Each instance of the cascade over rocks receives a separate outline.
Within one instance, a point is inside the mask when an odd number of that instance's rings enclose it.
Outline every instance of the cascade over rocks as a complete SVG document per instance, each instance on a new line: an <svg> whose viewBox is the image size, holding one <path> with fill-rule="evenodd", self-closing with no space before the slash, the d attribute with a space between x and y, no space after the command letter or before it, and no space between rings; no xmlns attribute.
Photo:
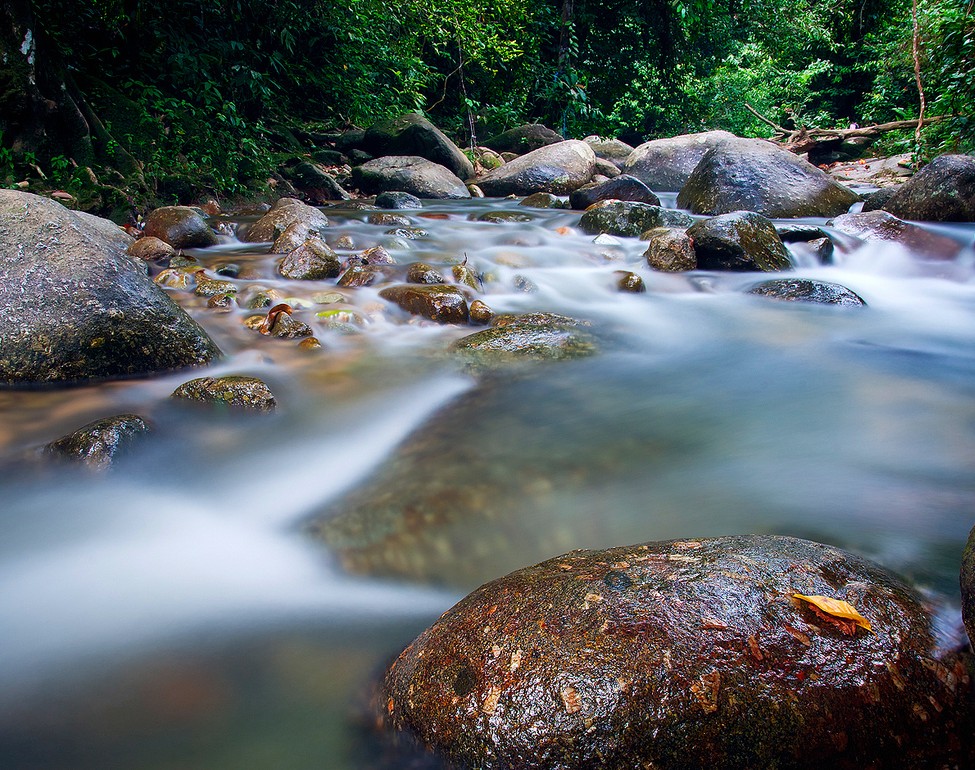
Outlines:
<svg viewBox="0 0 975 770"><path fill-rule="evenodd" d="M652 189L657 191L676 192L681 189L705 153L722 141L736 138L732 133L719 130L654 140L647 142L636 147L624 161L621 168L623 172L639 179Z"/></svg>
<svg viewBox="0 0 975 770"><path fill-rule="evenodd" d="M790 269L791 265L788 253L773 224L765 217L752 211L738 211L699 221L687 230L687 235L692 239L697 259L697 268L707 270L758 271L774 271Z"/></svg>
<svg viewBox="0 0 975 770"><path fill-rule="evenodd" d="M570 204L573 209L582 210L601 200L614 200L639 202L657 206L661 203L658 197L642 182L634 177L627 175L622 175L604 182L586 185L572 192L570 196Z"/></svg>
<svg viewBox="0 0 975 770"><path fill-rule="evenodd" d="M936 158L896 189L885 200L869 199L864 203L863 212L881 208L899 218L908 220L966 222L975 221L975 157L964 155L943 155Z"/></svg>
<svg viewBox="0 0 975 770"><path fill-rule="evenodd" d="M722 141L706 152L680 191L677 201L678 206L697 214L718 215L740 210L753 211L771 218L828 217L844 214L859 197L854 192L831 179L826 173L790 152L763 140L730 138Z"/></svg>
<svg viewBox="0 0 975 770"><path fill-rule="evenodd" d="M390 731L402 731L457 766L494 769L554 770L638 768L739 770L743 768L903 768L972 765L970 677L961 658L940 651L933 624L918 595L899 578L876 564L831 546L793 538L755 535L646 543L600 551L574 551L495 580L470 593L417 638L388 669L377 703L377 717ZM870 631L817 610L794 595L831 597L850 603L870 625Z"/></svg>
<svg viewBox="0 0 975 770"><path fill-rule="evenodd" d="M528 124L510 129L489 139L482 145L498 153L512 153L516 155L522 155L565 140L561 135L541 124Z"/></svg>
<svg viewBox="0 0 975 770"><path fill-rule="evenodd" d="M133 240L111 223L95 224L92 217L80 217L54 201L20 191L0 190L0 307L0 383L11 385L81 381L148 374L205 364L219 356L220 351L204 330L151 281L144 263L124 253Z"/></svg>
<svg viewBox="0 0 975 770"><path fill-rule="evenodd" d="M472 197L464 182L444 166L418 156L388 156L369 161L353 169L352 176L353 183L364 193L373 194L389 191L407 192L421 199L464 199Z"/></svg>
<svg viewBox="0 0 975 770"><path fill-rule="evenodd" d="M547 192L557 195L568 194L591 181L595 164L595 154L586 143L576 140L567 140L546 146L514 159L478 178L477 183L486 196L529 195L536 192Z"/></svg>
<svg viewBox="0 0 975 770"><path fill-rule="evenodd" d="M461 150L439 129L419 113L406 113L396 118L380 122L367 129L364 139L364 149L375 157L386 156L418 156L445 167L462 180L471 179L475 174L473 164Z"/></svg>

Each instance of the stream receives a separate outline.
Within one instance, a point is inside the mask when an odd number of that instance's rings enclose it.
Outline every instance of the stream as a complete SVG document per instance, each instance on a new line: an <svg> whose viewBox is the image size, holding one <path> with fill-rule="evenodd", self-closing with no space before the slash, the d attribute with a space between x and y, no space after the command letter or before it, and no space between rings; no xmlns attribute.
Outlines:
<svg viewBox="0 0 975 770"><path fill-rule="evenodd" d="M601 351L589 359L543 364L479 380L448 349L476 327L441 325L411 316L379 297L379 287L337 289L334 281L287 281L275 275L276 254L226 234L218 247L189 251L210 271L236 272L241 294L257 285L278 290L317 334L322 350L302 350L295 341L262 336L242 323L257 310L217 311L190 290L166 290L209 332L226 356L205 375L250 374L268 382L280 406L271 416L190 409L167 398L197 371L65 389L0 391L0 766L13 769L229 770L396 767L371 744L367 703L370 689L390 659L466 592L491 578L576 548L598 548L661 539L747 533L792 534L848 548L908 577L926 594L957 608L959 559L975 510L975 259L970 247L949 263L891 245L839 237L833 265L819 265L800 243L791 245L797 275L844 285L867 301L864 309L781 302L743 293L766 275L735 273L658 274L646 267L641 240L587 236L578 229L579 212L518 207L517 201L492 199L426 203L422 211L400 211L427 234L412 241L366 221L370 212L336 205L325 238L344 257L383 244L400 265L422 260L446 272L463 259L483 276L483 300L496 312L551 311L590 321ZM422 472L433 483L461 486L490 481L492 515L473 507L417 525L409 537L372 539L351 558L338 540L327 545L308 533L310 523L374 484L400 444L428 430L441 413L456 418ZM137 413L152 423L153 433L102 475L66 469L28 471L13 461L96 418ZM620 269L640 273L646 293L621 293L616 286ZM975 226L930 226L970 245ZM530 216L523 222L476 221L490 211ZM218 219L226 231L253 217Z"/></svg>

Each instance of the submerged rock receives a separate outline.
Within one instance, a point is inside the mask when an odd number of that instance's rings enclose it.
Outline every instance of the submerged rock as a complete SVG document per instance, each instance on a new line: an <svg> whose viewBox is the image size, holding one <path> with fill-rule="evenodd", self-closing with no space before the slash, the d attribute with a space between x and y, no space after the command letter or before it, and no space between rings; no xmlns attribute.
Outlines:
<svg viewBox="0 0 975 770"><path fill-rule="evenodd" d="M775 271L788 269L791 265L788 253L770 220L752 211L738 211L700 221L687 230L687 234L693 241L698 268L707 270L764 271Z"/></svg>
<svg viewBox="0 0 975 770"><path fill-rule="evenodd" d="M203 329L147 277L145 264L124 253L133 240L111 223L97 224L70 211L50 199L17 191L0 190L0 307L0 382L8 385L80 381L147 374L204 364L219 356L219 350Z"/></svg>
<svg viewBox="0 0 975 770"><path fill-rule="evenodd" d="M786 537L744 536L649 543L600 551L575 551L489 582L458 603L413 642L387 670L376 716L391 730L405 732L447 760L464 767L551 770L642 768L683 769L920 767L967 766L973 761L968 671L954 655L941 657L931 620L915 591L883 568L831 546ZM829 597L849 602L867 621L870 631L814 609L795 594Z"/></svg>
<svg viewBox="0 0 975 770"><path fill-rule="evenodd" d="M543 324L529 322L501 324L464 337L454 343L453 350L462 355L468 362L477 366L489 366L527 360L548 361L571 359L593 355L599 349L593 336L578 328L576 323L570 324L553 323Z"/></svg>
<svg viewBox="0 0 975 770"><path fill-rule="evenodd" d="M558 195L565 195L591 181L594 169L595 155L586 143L576 140L569 140L550 145L521 156L478 178L477 183L486 196L528 195L538 192L546 192Z"/></svg>
<svg viewBox="0 0 975 770"><path fill-rule="evenodd" d="M708 150L681 189L677 201L679 206L697 214L718 215L740 210L750 210L771 218L828 217L844 214L859 197L855 193L832 179L823 171L792 153L763 140L727 139Z"/></svg>
<svg viewBox="0 0 975 770"><path fill-rule="evenodd" d="M167 206L153 210L147 217L143 231L145 236L158 238L176 249L213 246L218 242L217 236L196 209L184 206Z"/></svg>
<svg viewBox="0 0 975 770"><path fill-rule="evenodd" d="M748 289L747 293L778 300L820 304L863 307L867 304L861 297L848 288L834 283L805 279L776 279L757 284Z"/></svg>
<svg viewBox="0 0 975 770"><path fill-rule="evenodd" d="M105 470L111 466L117 454L123 451L139 438L149 433L150 429L144 420L137 415L125 414L93 421L72 433L48 444L44 448L45 454L63 460L80 463L94 470Z"/></svg>
<svg viewBox="0 0 975 770"><path fill-rule="evenodd" d="M257 378L248 376L225 376L216 378L212 377L197 378L181 385L172 393L171 398L200 402L217 406L255 410L266 412L273 411L278 403L266 383Z"/></svg>
<svg viewBox="0 0 975 770"><path fill-rule="evenodd" d="M975 222L975 158L967 155L943 155L937 157L894 191L879 207L902 219L928 221ZM870 211L873 206L864 205L863 211Z"/></svg>

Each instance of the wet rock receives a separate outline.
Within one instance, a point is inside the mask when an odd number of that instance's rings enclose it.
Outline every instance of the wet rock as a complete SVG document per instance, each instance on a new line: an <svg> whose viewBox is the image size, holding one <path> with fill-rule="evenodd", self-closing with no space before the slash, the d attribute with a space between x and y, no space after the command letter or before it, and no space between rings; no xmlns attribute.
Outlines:
<svg viewBox="0 0 975 770"><path fill-rule="evenodd" d="M143 232L145 236L155 237L169 244L175 249L213 246L218 242L217 236L198 212L193 208L182 206L167 206L153 210L146 219Z"/></svg>
<svg viewBox="0 0 975 770"><path fill-rule="evenodd" d="M606 182L587 185L572 192L570 196L570 204L573 209L583 210L600 201L609 200L629 201L645 203L655 206L660 206L660 200L644 183L634 177L627 175L621 175Z"/></svg>
<svg viewBox="0 0 975 770"><path fill-rule="evenodd" d="M697 269L697 259L692 239L688 236L686 230L678 228L653 228L640 237L648 242L648 247L644 255L649 266L656 270L667 272L679 272Z"/></svg>
<svg viewBox="0 0 975 770"><path fill-rule="evenodd" d="M353 265L342 274L337 283L339 287L356 288L370 286L388 277L381 267L370 265Z"/></svg>
<svg viewBox="0 0 975 770"><path fill-rule="evenodd" d="M462 338L454 343L453 349L467 361L477 367L488 367L523 361L552 361L585 357L597 353L598 347L592 335L578 328L578 324L503 323Z"/></svg>
<svg viewBox="0 0 975 770"><path fill-rule="evenodd" d="M445 759L463 767L545 769L635 768L739 770L743 768L899 768L965 766L972 762L970 688L965 667L955 656L940 657L930 618L916 593L896 576L871 562L833 547L787 537L743 536L658 542L599 551L575 551L489 582L463 599L420 635L388 669L376 715L390 730L406 732ZM840 625L794 595L824 595L849 602L867 619L872 630Z"/></svg>
<svg viewBox="0 0 975 770"><path fill-rule="evenodd" d="M750 210L771 218L815 217L830 217L845 213L858 198L855 193L831 179L826 173L790 152L765 140L725 139L708 151L697 165L678 195L678 206L697 214L718 215L740 210Z"/></svg>
<svg viewBox="0 0 975 770"><path fill-rule="evenodd" d="M476 271L468 264L466 258L464 262L453 266L451 270L454 282L465 285L475 290L480 290L483 286L480 278Z"/></svg>
<svg viewBox="0 0 975 770"><path fill-rule="evenodd" d="M317 237L312 237L305 241L302 245L290 252L278 263L277 270L282 277L297 280L322 280L338 276L341 271L341 265L337 255L324 241Z"/></svg>
<svg viewBox="0 0 975 770"><path fill-rule="evenodd" d="M482 325L489 324L495 315L489 306L480 299L471 302L469 309L471 323Z"/></svg>
<svg viewBox="0 0 975 770"><path fill-rule="evenodd" d="M595 156L591 148L583 142L576 140L568 140L547 146L516 158L503 166L479 177L477 183L487 196L503 197L509 195L525 196L537 192L547 192L558 195L565 195L589 182L593 176Z"/></svg>
<svg viewBox="0 0 975 770"><path fill-rule="evenodd" d="M321 164L305 160L298 163L292 167L283 170L283 175L288 179L307 201L315 205L319 205L331 201L350 200L351 196Z"/></svg>
<svg viewBox="0 0 975 770"><path fill-rule="evenodd" d="M632 293L642 293L646 291L645 283L642 277L635 273L628 271L618 271L617 287L621 292Z"/></svg>
<svg viewBox="0 0 975 770"><path fill-rule="evenodd" d="M597 157L611 162L616 168L621 169L633 151L633 147L618 139L605 139L598 136L588 136L584 140L593 150Z"/></svg>
<svg viewBox="0 0 975 770"><path fill-rule="evenodd" d="M444 166L418 156L388 156L369 161L353 169L353 182L363 193L372 194L387 191L404 191L423 199L464 199L472 197L462 180Z"/></svg>
<svg viewBox="0 0 975 770"><path fill-rule="evenodd" d="M546 192L539 192L526 197L521 201L519 205L528 207L543 208L566 208L567 204L557 196Z"/></svg>
<svg viewBox="0 0 975 770"><path fill-rule="evenodd" d="M863 307L867 304L861 297L846 287L834 283L805 279L776 279L757 284L748 289L747 293L779 300L820 304Z"/></svg>
<svg viewBox="0 0 975 770"><path fill-rule="evenodd" d="M474 148L476 161L482 170L491 170L500 167L505 161L500 154L484 146Z"/></svg>
<svg viewBox="0 0 975 770"><path fill-rule="evenodd" d="M962 615L970 643L975 647L975 527L969 535L963 555L960 576L960 580L962 603Z"/></svg>
<svg viewBox="0 0 975 770"><path fill-rule="evenodd" d="M164 261L169 259L177 252L172 246L159 238L152 236L144 236L133 243L128 247L127 252L129 255L146 261Z"/></svg>
<svg viewBox="0 0 975 770"><path fill-rule="evenodd" d="M387 209L404 210L423 209L423 204L421 199L409 193L401 191L388 191L378 194L375 201L376 206Z"/></svg>
<svg viewBox="0 0 975 770"><path fill-rule="evenodd" d="M194 292L197 296L208 297L212 297L228 293L233 294L237 292L237 285L230 281L210 278L201 270L196 273L196 287Z"/></svg>
<svg viewBox="0 0 975 770"><path fill-rule="evenodd" d="M314 332L307 324L300 320L292 317L293 308L285 303L280 303L270 308L267 314L263 316L259 315L251 316L244 320L244 325L264 335L288 339L295 339L312 336Z"/></svg>
<svg viewBox="0 0 975 770"><path fill-rule="evenodd" d="M534 219L531 215L519 212L505 211L490 211L477 216L476 221L493 223L522 222L530 222Z"/></svg>
<svg viewBox="0 0 975 770"><path fill-rule="evenodd" d="M645 203L608 200L594 204L582 214L579 225L582 230L590 234L608 233L612 235L637 237L648 230L662 226L687 227L694 223L694 219L680 212Z"/></svg>
<svg viewBox="0 0 975 770"><path fill-rule="evenodd" d="M901 220L887 211L873 211L842 215L830 221L829 225L842 232L856 237L868 243L885 242L897 243L925 258L939 260L949 260L955 258L961 250L961 244L947 236L927 230L917 225Z"/></svg>
<svg viewBox="0 0 975 770"><path fill-rule="evenodd" d="M423 228L415 227L399 227L386 231L385 234L398 238L402 238L408 240L416 240L424 238L428 236L429 232Z"/></svg>
<svg viewBox="0 0 975 770"><path fill-rule="evenodd" d="M943 155L937 157L894 191L892 195L882 204L882 208L900 219L925 221L970 222L975 221L975 157L967 155ZM864 211L872 210L865 205Z"/></svg>
<svg viewBox="0 0 975 770"><path fill-rule="evenodd" d="M124 253L133 240L111 223L96 225L47 198L10 190L0 190L0 304L0 382L8 385L65 382L149 374L205 364L219 356L219 350L203 329L176 305L147 275L145 265Z"/></svg>
<svg viewBox="0 0 975 770"><path fill-rule="evenodd" d="M416 113L407 113L396 118L375 124L366 131L364 141L364 149L375 157L386 156L418 156L446 168L462 181L474 177L474 168L471 162L452 141L427 119Z"/></svg>
<svg viewBox="0 0 975 770"><path fill-rule="evenodd" d="M274 242L290 227L294 227L293 232L301 233L297 236L301 241L313 234L321 234L329 224L327 217L319 210L295 199L283 198L277 201L273 208L257 221L248 227L242 239L246 242Z"/></svg>
<svg viewBox="0 0 975 770"><path fill-rule="evenodd" d="M791 265L788 254L772 223L765 217L753 211L730 213L700 221L687 230L687 234L693 241L698 268L706 270L761 271L774 271L790 269Z"/></svg>
<svg viewBox="0 0 975 770"><path fill-rule="evenodd" d="M396 304L411 314L421 316L442 323L466 323L469 318L469 309L466 295L457 287L445 285L419 285L409 284L389 287L380 291L380 296Z"/></svg>
<svg viewBox="0 0 975 770"><path fill-rule="evenodd" d="M310 238L318 238L317 233L313 232L307 223L299 221L291 224L275 239L270 250L271 253L275 253L286 254L298 248L302 245Z"/></svg>
<svg viewBox="0 0 975 770"><path fill-rule="evenodd" d="M597 157L595 161L594 168L593 182L602 183L615 178L621 175L619 168L610 161Z"/></svg>
<svg viewBox="0 0 975 770"><path fill-rule="evenodd" d="M430 285L447 283L445 277L430 265L422 262L417 262L409 265L407 269L406 279L408 283L415 284L425 284Z"/></svg>
<svg viewBox="0 0 975 770"><path fill-rule="evenodd" d="M270 389L261 379L248 376L225 376L216 378L212 377L205 377L192 380L181 385L172 393L171 398L200 402L212 405L269 412L276 408L277 402Z"/></svg>
<svg viewBox="0 0 975 770"><path fill-rule="evenodd" d="M485 198L485 193L479 186L475 184L467 184L466 186L472 198Z"/></svg>
<svg viewBox="0 0 975 770"><path fill-rule="evenodd" d="M370 224L384 226L409 227L414 223L406 216L392 214L383 212L371 214L367 217L367 222Z"/></svg>
<svg viewBox="0 0 975 770"><path fill-rule="evenodd" d="M63 460L80 463L94 470L104 470L110 467L118 453L123 452L137 440L150 432L150 428L142 418L136 415L126 414L93 421L72 433L48 444L44 448L44 453L48 456Z"/></svg>
<svg viewBox="0 0 975 770"><path fill-rule="evenodd" d="M485 141L484 146L500 154L509 153L516 155L523 155L547 146L564 141L563 136L541 124L529 124L512 128Z"/></svg>
<svg viewBox="0 0 975 770"><path fill-rule="evenodd" d="M381 246L376 246L364 250L359 256L363 264L374 265L389 265L396 264L396 260L392 256L387 249Z"/></svg>
<svg viewBox="0 0 975 770"><path fill-rule="evenodd" d="M711 131L669 138L653 140L640 145L626 158L622 166L623 173L636 177L650 188L657 191L676 192L682 188L691 174L706 152L722 141L735 138L733 134L725 131Z"/></svg>

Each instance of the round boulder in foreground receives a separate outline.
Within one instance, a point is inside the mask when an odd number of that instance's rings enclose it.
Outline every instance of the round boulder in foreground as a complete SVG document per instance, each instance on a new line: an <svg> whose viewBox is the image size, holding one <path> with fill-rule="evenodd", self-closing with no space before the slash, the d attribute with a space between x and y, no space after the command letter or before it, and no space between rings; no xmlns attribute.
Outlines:
<svg viewBox="0 0 975 770"><path fill-rule="evenodd" d="M835 768L972 766L968 677L958 659L938 656L929 617L915 593L898 578L875 564L830 546L787 537L741 536L651 543L599 551L577 551L510 574L476 589L421 634L387 671L379 704L385 725L411 735L449 761L465 767L579 770L595 768ZM821 611L795 594L831 597L851 604L871 630Z"/></svg>

